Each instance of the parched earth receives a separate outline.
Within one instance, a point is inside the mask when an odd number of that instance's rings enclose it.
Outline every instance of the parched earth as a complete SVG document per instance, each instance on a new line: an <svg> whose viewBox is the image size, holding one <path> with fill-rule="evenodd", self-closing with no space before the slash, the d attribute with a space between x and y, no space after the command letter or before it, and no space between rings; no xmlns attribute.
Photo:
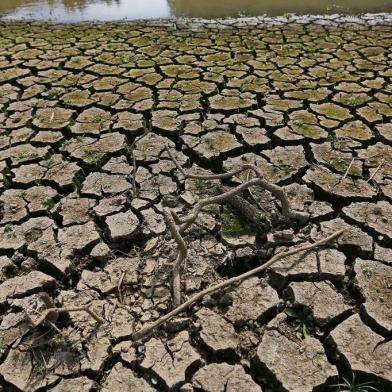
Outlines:
<svg viewBox="0 0 392 392"><path fill-rule="evenodd" d="M251 23L244 20L178 26L172 22L83 25L56 25L33 23L0 23L0 290L0 391L174 391L191 392L284 391L297 392L321 390L356 372L382 391L391 390L392 368L391 315L392 257L392 23L327 20L304 22ZM270 194L253 190L254 196L265 210L275 212L272 232L262 234L226 205L206 209L185 237L190 251L181 275L184 299L210 285L253 268L281 250L318 239L344 227L345 233L335 244L282 260L267 271L197 304L140 341L132 341L132 333L171 310L170 269L178 248L168 233L162 213L162 203L169 203L180 214L186 213L197 200L212 193L217 181L183 179L164 149L167 144L181 164L194 173L219 173L247 162L257 164L267 180L283 186L295 209L310 212L310 221L302 226L282 221ZM101 325L84 312L56 315L35 329L25 315L37 320L44 308L89 305L106 321ZM150 131L135 147L137 196L132 186L133 169L131 143L146 130Z"/></svg>

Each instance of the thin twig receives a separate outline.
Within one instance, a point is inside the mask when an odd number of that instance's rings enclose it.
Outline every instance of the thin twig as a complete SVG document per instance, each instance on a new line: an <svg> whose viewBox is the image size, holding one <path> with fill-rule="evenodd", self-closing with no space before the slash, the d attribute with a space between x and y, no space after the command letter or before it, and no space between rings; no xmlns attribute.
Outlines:
<svg viewBox="0 0 392 392"><path fill-rule="evenodd" d="M318 241L312 244L303 246L298 248L283 252L281 252L272 257L268 262L254 269L236 277L232 278L210 287L196 294L179 306L154 322L137 331L132 334L132 339L135 341L140 339L161 325L180 313L181 313L208 294L221 290L231 285L242 281L256 274L265 270L278 261L294 254L301 252L309 251L327 243L339 237L344 232L344 228L325 238Z"/></svg>
<svg viewBox="0 0 392 392"><path fill-rule="evenodd" d="M123 303L123 299L122 295L121 288L125 274L125 271L123 271L120 277L117 288L118 290L119 301L122 305Z"/></svg>
<svg viewBox="0 0 392 392"><path fill-rule="evenodd" d="M355 157L353 158L352 159L346 171L343 176L341 181L343 181L347 176L356 158Z"/></svg>
<svg viewBox="0 0 392 392"><path fill-rule="evenodd" d="M169 208L165 207L163 211L164 216L172 236L178 244L179 251L176 259L173 265L172 276L173 303L173 307L179 306L181 302L181 293L180 270L181 266L187 256L187 246L179 231L177 226L175 223L174 216Z"/></svg>
<svg viewBox="0 0 392 392"><path fill-rule="evenodd" d="M32 320L30 316L28 314L27 316L30 322L34 327L38 327L39 326L44 322L52 315L58 314L61 313L66 313L77 312L82 311L87 313L99 323L103 323L104 321L101 317L91 310L89 306L82 306L78 307L72 307L54 308L50 308L45 310L37 321Z"/></svg>
<svg viewBox="0 0 392 392"><path fill-rule="evenodd" d="M133 166L132 179L132 193L133 197L137 197L138 195L138 191L136 185L137 164L134 152L134 149L137 143L143 139L149 132L149 129L146 128L144 133L140 136L134 140L129 149L130 153L132 157Z"/></svg>
<svg viewBox="0 0 392 392"><path fill-rule="evenodd" d="M371 181L375 176L381 168L385 162L385 159L383 159L383 160L375 170L369 179L366 181L367 183Z"/></svg>

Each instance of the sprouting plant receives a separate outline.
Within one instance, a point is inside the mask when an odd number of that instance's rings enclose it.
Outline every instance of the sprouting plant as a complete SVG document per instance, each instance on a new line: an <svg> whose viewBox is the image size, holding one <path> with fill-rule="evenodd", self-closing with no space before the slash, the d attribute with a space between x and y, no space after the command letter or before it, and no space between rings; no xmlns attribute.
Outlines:
<svg viewBox="0 0 392 392"><path fill-rule="evenodd" d="M350 94L343 99L343 103L350 106L356 106L360 104L361 103L361 99L355 94Z"/></svg>
<svg viewBox="0 0 392 392"><path fill-rule="evenodd" d="M4 228L4 232L8 234L8 235L12 237L16 237L16 230L15 226L9 223L7 224L6 224Z"/></svg>
<svg viewBox="0 0 392 392"><path fill-rule="evenodd" d="M301 308L297 309L291 308L287 308L283 311L289 318L293 324L296 330L301 330L304 338L309 337L314 327L314 319L312 314L310 310L306 308Z"/></svg>
<svg viewBox="0 0 392 392"><path fill-rule="evenodd" d="M17 351L17 350L13 352L12 357L13 362L17 362L20 358L21 353L19 352L21 351Z"/></svg>
<svg viewBox="0 0 392 392"><path fill-rule="evenodd" d="M369 279L374 273L375 272L373 267L367 266L363 268L362 271Z"/></svg>
<svg viewBox="0 0 392 392"><path fill-rule="evenodd" d="M97 114L99 115L95 115L92 119L92 122L99 124L101 128L103 126L105 121L105 117L101 114Z"/></svg>
<svg viewBox="0 0 392 392"><path fill-rule="evenodd" d="M294 124L298 127L300 128L304 126L305 122L303 118L297 118L296 120L295 118Z"/></svg>
<svg viewBox="0 0 392 392"><path fill-rule="evenodd" d="M246 228L246 222L240 216L233 214L226 214L224 217L224 221L222 225L222 231L223 233L231 235L236 234L243 232Z"/></svg>
<svg viewBox="0 0 392 392"><path fill-rule="evenodd" d="M335 384L330 387L336 388L335 391L344 392L379 392L378 388L371 386L372 382L363 382L361 383L356 380L356 376L354 373L351 380L349 380L346 378L342 378L343 382L336 384Z"/></svg>
<svg viewBox="0 0 392 392"><path fill-rule="evenodd" d="M45 374L45 373L47 369L45 364L43 363L41 363L37 365L34 369L34 373L39 374L37 375L41 375Z"/></svg>
<svg viewBox="0 0 392 392"><path fill-rule="evenodd" d="M51 98L59 98L62 92L60 89L52 88L54 89L49 90L47 93L48 97Z"/></svg>
<svg viewBox="0 0 392 392"><path fill-rule="evenodd" d="M201 190L205 189L207 185L206 180L205 180L201 178L197 178L196 180L195 178L195 187L199 190Z"/></svg>
<svg viewBox="0 0 392 392"><path fill-rule="evenodd" d="M130 255L134 257L140 258L142 257L142 253L140 249L137 247L133 247L130 252Z"/></svg>
<svg viewBox="0 0 392 392"><path fill-rule="evenodd" d="M52 197L46 197L43 202L43 205L48 209L52 209L54 207L55 203L55 202Z"/></svg>
<svg viewBox="0 0 392 392"><path fill-rule="evenodd" d="M38 153L34 151L25 151L17 154L17 158L19 159L34 158L38 157Z"/></svg>
<svg viewBox="0 0 392 392"><path fill-rule="evenodd" d="M6 347L6 346L5 342L3 338L0 338L0 351L4 350Z"/></svg>

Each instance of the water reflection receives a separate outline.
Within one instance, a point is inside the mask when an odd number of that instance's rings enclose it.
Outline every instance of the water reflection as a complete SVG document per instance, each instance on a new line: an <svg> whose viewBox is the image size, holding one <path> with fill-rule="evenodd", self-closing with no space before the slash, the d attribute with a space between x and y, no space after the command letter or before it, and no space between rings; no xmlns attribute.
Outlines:
<svg viewBox="0 0 392 392"><path fill-rule="evenodd" d="M302 14L311 13L315 14L336 13L388 12L392 12L392 0L256 0L0 0L0 15L8 19L42 19L68 22L72 21L95 20L101 21L127 19L164 18L175 16L200 17L218 17L235 16L239 14L256 15L266 14L271 15L280 15L288 12Z"/></svg>

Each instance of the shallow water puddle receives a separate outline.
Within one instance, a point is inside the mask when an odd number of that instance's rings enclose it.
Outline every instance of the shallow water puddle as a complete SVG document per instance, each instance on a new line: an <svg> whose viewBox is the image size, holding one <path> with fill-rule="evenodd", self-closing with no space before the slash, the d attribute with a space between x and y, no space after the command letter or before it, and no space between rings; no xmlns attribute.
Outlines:
<svg viewBox="0 0 392 392"><path fill-rule="evenodd" d="M73 22L94 20L99 21L106 21L126 19L166 18L182 16L210 18L236 16L241 15L251 16L267 14L273 16L290 13L305 14L325 14L337 13L354 14L370 12L392 12L392 0L255 0L0 0L0 17L7 19L32 19L51 20L65 22Z"/></svg>

